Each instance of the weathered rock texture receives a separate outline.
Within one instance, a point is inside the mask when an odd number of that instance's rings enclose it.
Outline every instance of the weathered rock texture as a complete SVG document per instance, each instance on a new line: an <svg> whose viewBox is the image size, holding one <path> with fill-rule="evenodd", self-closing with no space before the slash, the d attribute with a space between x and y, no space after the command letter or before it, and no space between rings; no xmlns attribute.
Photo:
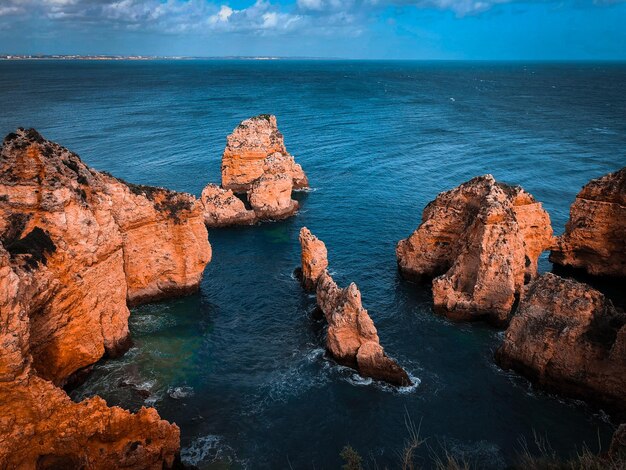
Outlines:
<svg viewBox="0 0 626 470"><path fill-rule="evenodd" d="M246 209L244 202L240 199L230 190L225 190L214 184L209 184L204 189L201 196L205 220L205 224L210 228L237 225L251 225L257 220L254 211Z"/></svg>
<svg viewBox="0 0 626 470"><path fill-rule="evenodd" d="M593 275L602 275L626 278L626 167L618 171L590 181L579 193L570 209L570 217L563 235L559 237L557 245L551 253L550 260L554 263L567 267L580 268Z"/></svg>
<svg viewBox="0 0 626 470"><path fill-rule="evenodd" d="M277 220L286 218L298 211L299 203L291 198L293 190L308 187L308 180L301 167L286 150L282 134L278 131L275 115L260 115L243 121L227 138L227 142L222 161L222 189L210 183L201 194L207 227L216 227L249 224L265 220ZM247 210L243 202L236 197L232 191L245 192L252 210Z"/></svg>
<svg viewBox="0 0 626 470"><path fill-rule="evenodd" d="M325 244L315 236L305 227L300 230L299 238L301 249L301 279L303 286L306 290L312 291L316 288L318 280L328 267L327 252Z"/></svg>
<svg viewBox="0 0 626 470"><path fill-rule="evenodd" d="M624 412L626 408L626 314L616 310L608 299L588 285L548 273L540 276L527 287L518 309L506 331L504 342L496 353L496 361L505 369L515 369L540 385L569 396L580 398Z"/></svg>
<svg viewBox="0 0 626 470"><path fill-rule="evenodd" d="M0 468L15 469L120 469L150 469L159 470L172 467L176 459L180 443L179 429L176 425L160 419L156 410L143 408L134 414L117 407L107 407L106 402L97 396L79 403L72 402L65 392L48 381L32 375L22 380L0 384Z"/></svg>
<svg viewBox="0 0 626 470"><path fill-rule="evenodd" d="M242 192L250 190L255 180L268 173L289 175L293 182L293 187L296 189L308 187L308 180L301 167L287 151L285 147L283 135L278 130L275 116L264 114L244 120L227 138L227 143L222 160L222 188Z"/></svg>
<svg viewBox="0 0 626 470"><path fill-rule="evenodd" d="M291 195L293 187L292 178L287 174L267 174L262 176L253 183L252 187L248 193L249 202L255 213L258 219L262 220L266 219L275 220L286 218L294 214L298 209L299 205L297 201L291 199Z"/></svg>
<svg viewBox="0 0 626 470"><path fill-rule="evenodd" d="M339 363L356 369L363 376L385 381L394 385L404 386L412 384L407 374L395 361L386 356L380 343L375 326L361 302L361 295L356 285L352 283L345 289L339 288L326 269L328 264L325 245L306 228L301 228L300 239L302 250L302 280L305 288L315 287L318 305L327 320L328 328L326 345L329 352Z"/></svg>
<svg viewBox="0 0 626 470"><path fill-rule="evenodd" d="M539 203L519 186L509 186L498 182L489 174L471 180L452 190L442 193L425 207L422 224L410 237L397 243L396 253L400 270L407 277L419 280L433 279L433 296L436 311L456 320L464 320L484 318L498 325L506 324L515 301L525 283L536 277L538 256L554 244L549 216Z"/></svg>
<svg viewBox="0 0 626 470"><path fill-rule="evenodd" d="M198 287L204 268L212 256L201 209L192 196L152 187L133 185L88 168L77 155L39 135L36 131L21 129L5 138L0 155L0 403L13 406L12 412L4 412L0 436L3 448L17 448L22 437L32 444L22 446L25 469L35 459L50 454L45 461L54 463L55 455L64 460L67 452L80 459L103 439L102 457L93 453L91 462L103 462L111 468L118 467L104 456L118 456L125 435L135 439L132 429L137 423L139 433L151 423L156 423L154 434L148 434L140 452L147 455L147 461L170 463L178 447L178 427L160 421L154 410L135 415L112 409L107 411L99 400L73 405L59 388L73 373L94 363L105 354L115 355L124 350L128 342L128 303L135 303L192 291ZM90 423L102 430L93 438L88 435L74 444L66 443L72 433L64 434L56 419L74 426L77 434ZM99 410L93 421L80 421L90 413L89 409ZM133 443L129 459L137 449Z"/></svg>

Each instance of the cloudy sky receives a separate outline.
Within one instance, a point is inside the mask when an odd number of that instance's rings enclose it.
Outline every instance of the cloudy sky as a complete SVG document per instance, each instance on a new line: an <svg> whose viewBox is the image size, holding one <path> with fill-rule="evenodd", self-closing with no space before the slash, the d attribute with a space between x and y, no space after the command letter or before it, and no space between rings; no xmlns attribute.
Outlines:
<svg viewBox="0 0 626 470"><path fill-rule="evenodd" d="M504 0L0 0L0 53L189 55L199 56L260 55L355 58L431 59L626 59L626 0L536 0L526 1Z"/></svg>

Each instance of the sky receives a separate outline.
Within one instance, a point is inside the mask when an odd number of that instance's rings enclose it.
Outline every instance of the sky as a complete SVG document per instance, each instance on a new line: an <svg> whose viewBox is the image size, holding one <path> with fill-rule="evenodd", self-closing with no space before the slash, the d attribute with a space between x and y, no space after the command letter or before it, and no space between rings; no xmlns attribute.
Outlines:
<svg viewBox="0 0 626 470"><path fill-rule="evenodd" d="M523 60L626 60L626 0L242 0L0 0L0 54L101 54L179 56L264 56L363 59Z"/></svg>

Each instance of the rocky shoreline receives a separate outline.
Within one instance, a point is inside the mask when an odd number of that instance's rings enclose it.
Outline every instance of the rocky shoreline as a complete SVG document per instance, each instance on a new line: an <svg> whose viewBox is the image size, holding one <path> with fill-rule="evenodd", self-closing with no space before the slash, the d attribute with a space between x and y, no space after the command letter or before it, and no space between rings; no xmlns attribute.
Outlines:
<svg viewBox="0 0 626 470"><path fill-rule="evenodd" d="M422 223L409 238L399 241L396 250L399 270L405 278L420 282L431 282L434 311L452 320L485 320L498 327L506 329L504 342L496 352L495 360L502 368L515 370L540 386L563 395L582 399L611 411L618 417L626 416L626 314L601 293L587 284L550 273L537 276L537 261L542 252L551 250L550 259L560 272L575 268L593 276L601 275L626 280L626 168L591 181L583 188L572 205L565 233L553 238L549 215L533 197L521 188L500 184L490 175L475 178L452 190L442 193L424 209Z"/></svg>
<svg viewBox="0 0 626 470"><path fill-rule="evenodd" d="M5 138L0 153L0 461L7 468L173 468L179 464L180 429L174 424L161 419L156 409L144 408L134 414L108 405L99 396L74 404L62 389L102 358L123 354L131 343L128 327L129 306L195 292L212 255L207 229L285 219L299 210L291 192L308 187L308 178L286 149L274 115L261 115L242 121L228 138L222 158L222 185L208 184L199 198L161 188L133 184L87 167L77 155L32 130L19 129ZM540 254L551 249L550 261L563 268L583 270L589 275L626 280L626 168L589 182L576 197L564 235L554 238L549 215L538 201L521 187L499 183L490 175L477 177L439 195L425 207L421 226L396 246L397 265L404 278L432 284L433 311L455 321L484 320L506 331L494 358L502 368L515 370L541 387L604 407L620 419L626 415L626 314L603 294L585 283L536 270ZM356 370L360 375L398 386L412 385L408 373L385 353L356 283L340 289L329 272L326 246L305 227L300 230L301 264L298 274L304 290L315 292L317 304L327 323L326 350L333 359Z"/></svg>

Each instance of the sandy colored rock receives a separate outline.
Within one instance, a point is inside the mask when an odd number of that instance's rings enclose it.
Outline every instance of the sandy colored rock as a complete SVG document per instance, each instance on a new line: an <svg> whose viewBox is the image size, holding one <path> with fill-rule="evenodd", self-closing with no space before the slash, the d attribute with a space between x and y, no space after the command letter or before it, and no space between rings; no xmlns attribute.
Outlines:
<svg viewBox="0 0 626 470"><path fill-rule="evenodd" d="M552 262L566 267L583 269L591 275L600 275L626 278L626 167L618 171L590 181L579 193L570 209L570 217L563 235L559 237L557 245L549 257Z"/></svg>
<svg viewBox="0 0 626 470"><path fill-rule="evenodd" d="M554 391L577 398L581 398L623 412L626 408L626 314L615 309L609 300L598 291L585 284L548 273L540 276L526 288L518 309L506 331L504 341L496 353L496 360L503 368L516 370L540 385Z"/></svg>
<svg viewBox="0 0 626 470"><path fill-rule="evenodd" d="M276 117L272 115L263 114L242 121L228 137L222 160L222 187L238 192L244 192L251 189L253 182L265 174L281 174L290 176L295 189L308 187L308 181L301 167L287 151L284 144L284 138L277 128Z"/></svg>
<svg viewBox="0 0 626 470"><path fill-rule="evenodd" d="M317 303L328 323L326 346L328 351L339 363L356 369L360 375L400 386L406 386L411 384L408 374L393 360L386 356L380 343L376 328L367 311L362 306L360 292L354 283L343 289L339 288L326 269L328 263L325 245L304 226L300 233L303 286L315 286Z"/></svg>
<svg viewBox="0 0 626 470"><path fill-rule="evenodd" d="M315 290L319 278L328 267L327 252L325 244L310 232L305 226L300 231L299 238L301 249L301 280L304 288L311 291Z"/></svg>
<svg viewBox="0 0 626 470"><path fill-rule="evenodd" d="M299 205L297 201L291 199L291 195L293 187L292 179L289 175L281 174L266 174L257 179L253 184L248 193L248 199L251 206L258 219L263 220L279 220L292 216L298 209Z"/></svg>
<svg viewBox="0 0 626 470"><path fill-rule="evenodd" d="M549 216L539 203L521 188L498 183L490 174L469 181L452 190L442 193L424 209L422 224L410 237L399 242L396 249L399 268L406 277L419 280L432 279L435 310L454 320L466 320L484 318L498 325L506 324L516 297L526 283L536 276L538 256L554 244Z"/></svg>
<svg viewBox="0 0 626 470"><path fill-rule="evenodd" d="M201 207L192 196L153 187L134 185L88 168L76 154L44 138L35 131L20 129L5 138L0 154L0 404L11 409L1 411L0 441L13 449L10 468L33 468L33 462L42 467L66 467L74 462L88 462L88 468L121 468L111 462L124 462L127 468L158 468L171 465L179 444L178 428L160 420L155 410L142 411L137 415L105 407L103 400L95 399L79 405L73 404L60 388L76 372L94 363L104 355L116 356L128 346L128 304L192 291L197 288L211 253ZM86 431L91 426L95 427L96 433Z"/></svg>
<svg viewBox="0 0 626 470"><path fill-rule="evenodd" d="M201 202L203 207L205 224L208 228L217 227L222 227L236 225L251 225L257 220L254 211L246 209L244 202L240 199L230 190L225 190L214 184L208 184L204 189L201 196Z"/></svg>

